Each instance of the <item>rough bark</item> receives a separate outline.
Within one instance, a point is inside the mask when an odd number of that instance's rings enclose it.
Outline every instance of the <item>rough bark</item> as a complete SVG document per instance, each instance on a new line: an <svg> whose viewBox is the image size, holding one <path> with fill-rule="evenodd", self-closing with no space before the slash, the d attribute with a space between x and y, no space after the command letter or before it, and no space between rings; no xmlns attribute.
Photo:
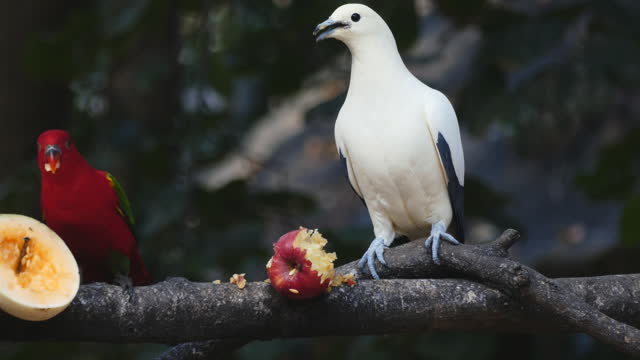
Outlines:
<svg viewBox="0 0 640 360"><path fill-rule="evenodd" d="M208 341L187 343L180 344L170 349L156 357L155 360L201 360L223 358L225 354L229 353L246 344L249 341L242 339L220 339Z"/></svg>
<svg viewBox="0 0 640 360"><path fill-rule="evenodd" d="M242 290L231 284L194 283L178 278L134 290L134 297L129 297L120 287L101 284L83 286L69 309L54 319L41 323L29 323L0 314L0 339L17 341L44 340L121 342L152 342L173 344L221 339L267 339L285 337L380 334L434 330L481 330L526 332L553 331L586 331L582 321L568 321L563 312L571 313L572 304L562 304L567 307L550 308L544 299L539 299L538 292L568 294L572 301L587 304L594 310L578 320L583 320L597 311L635 326L640 325L640 275L627 275L551 280L540 279L541 275L506 258L506 249L515 241L517 232L507 232L489 247L443 245L441 251L444 267L464 272L489 283L498 284L503 291L473 281L460 279L389 279L377 281L366 280L365 275L356 271L353 262L338 269L340 273L357 273L358 285L352 288L341 286L321 299L300 303L290 302L277 295L267 283L250 283ZM441 275L441 269L434 265L421 244L409 243L387 251L386 256L390 268L380 267L380 274L403 277ZM521 270L526 272L527 281L517 280ZM545 286L531 285L541 280Z"/></svg>
<svg viewBox="0 0 640 360"><path fill-rule="evenodd" d="M443 246L441 250L442 257L445 267L481 281L487 284L493 284L507 294L511 294L513 299L518 299L525 304L530 304L540 307L544 312L562 321L570 327L586 333L624 353L640 355L640 330L635 328L604 313L556 280L548 278L534 270L503 256L496 257L487 253L483 255L481 249L475 252L474 256L469 256L469 251L461 251L455 247ZM508 249L520 236L514 230L508 230L489 247L494 251L504 251L505 256Z"/></svg>
<svg viewBox="0 0 640 360"><path fill-rule="evenodd" d="M381 334L441 330L542 332L575 331L579 330L538 306L525 306L504 293L473 281L460 279L434 279L362 281L353 288L342 286L321 299L297 303L287 301L274 292L269 284L259 282L249 283L243 291L230 284L193 283L181 278L175 278L152 286L135 288L135 297L130 299L120 287L101 284L83 286L69 309L49 321L37 323L18 320L4 314L0 315L0 340L8 341L56 340L61 341L92 341L122 343L148 342L173 344L214 339L242 338L247 339L268 339L288 337ZM636 326L640 325L640 274L587 278L561 279L554 280L564 289L570 291L602 312Z"/></svg>

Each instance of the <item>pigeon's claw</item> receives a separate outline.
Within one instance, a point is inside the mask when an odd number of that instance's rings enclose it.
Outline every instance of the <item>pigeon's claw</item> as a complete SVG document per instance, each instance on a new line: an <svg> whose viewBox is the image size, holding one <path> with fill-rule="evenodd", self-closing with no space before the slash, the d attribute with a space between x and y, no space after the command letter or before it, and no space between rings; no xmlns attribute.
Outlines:
<svg viewBox="0 0 640 360"><path fill-rule="evenodd" d="M438 250L442 239L455 245L459 245L461 243L451 235L446 232L446 227L442 221L440 221L432 226L431 234L430 235L425 242L425 246L427 249L431 248L432 258L435 263L439 265L440 261L438 255Z"/></svg>
<svg viewBox="0 0 640 360"><path fill-rule="evenodd" d="M375 269L375 259L376 257L381 264L386 265L386 262L384 258L384 250L389 247L384 244L384 240L381 238L375 238L372 242L370 246L358 263L358 267L363 270L365 265L366 264L370 273L375 280L380 278Z"/></svg>

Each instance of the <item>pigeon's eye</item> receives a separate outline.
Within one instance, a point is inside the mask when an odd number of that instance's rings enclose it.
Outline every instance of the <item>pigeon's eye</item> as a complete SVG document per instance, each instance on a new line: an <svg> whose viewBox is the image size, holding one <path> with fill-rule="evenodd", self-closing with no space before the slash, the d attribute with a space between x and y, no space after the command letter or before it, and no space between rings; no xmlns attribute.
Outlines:
<svg viewBox="0 0 640 360"><path fill-rule="evenodd" d="M351 20L355 22L358 22L361 18L361 16L357 13L353 13L351 16Z"/></svg>

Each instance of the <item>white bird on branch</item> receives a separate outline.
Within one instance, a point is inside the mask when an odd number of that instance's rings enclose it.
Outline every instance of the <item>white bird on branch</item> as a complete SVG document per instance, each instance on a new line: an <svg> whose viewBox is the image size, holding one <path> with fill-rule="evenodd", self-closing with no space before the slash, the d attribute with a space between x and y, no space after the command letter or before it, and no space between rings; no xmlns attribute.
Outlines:
<svg viewBox="0 0 640 360"><path fill-rule="evenodd" d="M346 44L352 55L351 79L346 99L339 113L335 126L335 137L339 153L344 162L350 183L367 207L372 221L375 238L359 263L360 267L367 265L372 276L379 279L373 263L375 258L385 265L383 252L397 236L404 235L413 240L426 238L425 247L431 248L433 260L438 263L438 250L441 239L457 245L464 240L463 207L464 159L459 127L454 109L446 96L422 83L407 69L400 56L393 34L384 20L369 7L359 4L347 4L336 9L329 19L317 26L314 33L318 41L332 37ZM446 232L451 223L454 228L457 239Z"/></svg>

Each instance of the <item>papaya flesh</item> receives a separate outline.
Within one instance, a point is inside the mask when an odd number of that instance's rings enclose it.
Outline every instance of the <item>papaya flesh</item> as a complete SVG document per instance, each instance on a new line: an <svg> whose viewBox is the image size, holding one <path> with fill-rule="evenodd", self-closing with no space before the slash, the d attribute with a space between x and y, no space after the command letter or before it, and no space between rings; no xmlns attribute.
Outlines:
<svg viewBox="0 0 640 360"><path fill-rule="evenodd" d="M32 218L20 215L0 214L0 309L18 318L33 321L39 321L46 320L58 314L68 306L77 293L80 283L80 278L78 266L71 252L61 238L44 224Z"/></svg>

